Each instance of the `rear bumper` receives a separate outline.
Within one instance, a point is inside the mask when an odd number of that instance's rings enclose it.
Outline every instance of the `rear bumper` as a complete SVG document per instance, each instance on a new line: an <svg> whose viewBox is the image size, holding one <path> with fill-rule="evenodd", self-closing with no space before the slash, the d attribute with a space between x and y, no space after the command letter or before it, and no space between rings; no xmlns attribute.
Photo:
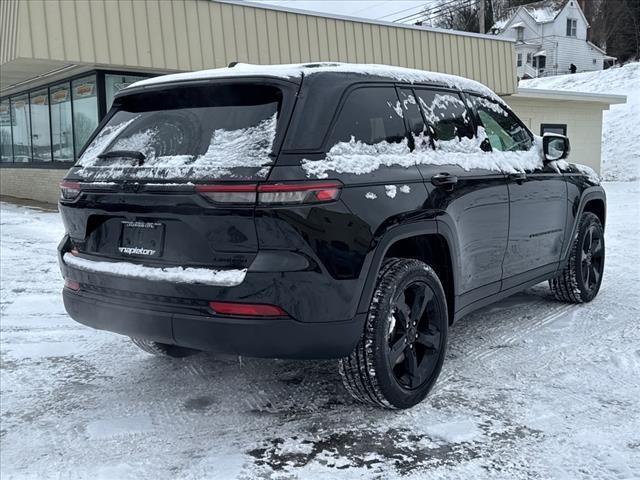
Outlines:
<svg viewBox="0 0 640 480"><path fill-rule="evenodd" d="M243 355L253 357L315 359L338 358L348 355L354 348L360 336L364 318L358 315L353 320L316 323L303 323L290 318L243 318L223 317L194 312L180 307L162 310L145 303L116 302L64 288L63 295L66 310L73 319L84 325L125 335L202 350Z"/></svg>

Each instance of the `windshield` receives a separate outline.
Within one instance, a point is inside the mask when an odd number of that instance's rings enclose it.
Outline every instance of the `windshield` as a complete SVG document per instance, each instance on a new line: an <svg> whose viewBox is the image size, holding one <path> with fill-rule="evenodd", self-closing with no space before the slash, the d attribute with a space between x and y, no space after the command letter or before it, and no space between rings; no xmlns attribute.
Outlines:
<svg viewBox="0 0 640 480"><path fill-rule="evenodd" d="M84 151L77 164L77 174L96 180L141 179L178 180L234 178L241 179L266 177L272 162L272 151L282 94L278 88L264 85L237 84L216 86L181 87L159 92L142 93L121 98L115 106L116 112Z"/></svg>

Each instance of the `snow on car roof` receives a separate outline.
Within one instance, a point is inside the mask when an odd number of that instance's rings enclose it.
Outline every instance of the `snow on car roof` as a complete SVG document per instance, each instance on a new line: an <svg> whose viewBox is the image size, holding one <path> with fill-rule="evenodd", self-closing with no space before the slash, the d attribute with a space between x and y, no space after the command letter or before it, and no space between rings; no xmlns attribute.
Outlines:
<svg viewBox="0 0 640 480"><path fill-rule="evenodd" d="M453 75L407 68L377 64L360 64L348 63L320 62L316 63L270 65L259 65L239 63L232 67L228 67L166 75L143 80L132 84L129 88L143 87L174 82L223 78L258 76L265 76L289 79L295 79L321 72L349 73L385 77L397 81L403 81L413 83L440 83L458 89L472 91L499 99L495 93L483 84L470 79Z"/></svg>

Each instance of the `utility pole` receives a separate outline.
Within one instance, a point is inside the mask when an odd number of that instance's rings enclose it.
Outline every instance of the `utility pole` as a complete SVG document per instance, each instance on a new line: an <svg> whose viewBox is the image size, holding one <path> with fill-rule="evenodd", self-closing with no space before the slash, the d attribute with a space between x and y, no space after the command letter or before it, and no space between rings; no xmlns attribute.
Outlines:
<svg viewBox="0 0 640 480"><path fill-rule="evenodd" d="M486 33L485 30L485 1L487 0L478 0L479 4L479 33L483 34Z"/></svg>

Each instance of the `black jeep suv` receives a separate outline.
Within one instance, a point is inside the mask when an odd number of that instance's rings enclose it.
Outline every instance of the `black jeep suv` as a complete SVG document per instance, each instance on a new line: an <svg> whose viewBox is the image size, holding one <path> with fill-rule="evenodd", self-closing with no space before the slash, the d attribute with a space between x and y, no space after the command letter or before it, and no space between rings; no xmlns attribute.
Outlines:
<svg viewBox="0 0 640 480"><path fill-rule="evenodd" d="M238 64L230 68L161 77L140 82L120 92L108 114L61 185L60 209L67 233L59 247L66 310L77 322L130 336L139 347L151 353L180 357L202 349L249 356L308 359L337 358L346 389L360 401L388 408L408 408L422 401L434 384L444 360L448 325L470 312L547 279L557 299L575 303L592 301L600 287L604 264L605 194L592 170L563 161L569 150L568 139L554 134L536 138L497 96L481 84L458 77L379 65L317 64L262 67Z"/></svg>

